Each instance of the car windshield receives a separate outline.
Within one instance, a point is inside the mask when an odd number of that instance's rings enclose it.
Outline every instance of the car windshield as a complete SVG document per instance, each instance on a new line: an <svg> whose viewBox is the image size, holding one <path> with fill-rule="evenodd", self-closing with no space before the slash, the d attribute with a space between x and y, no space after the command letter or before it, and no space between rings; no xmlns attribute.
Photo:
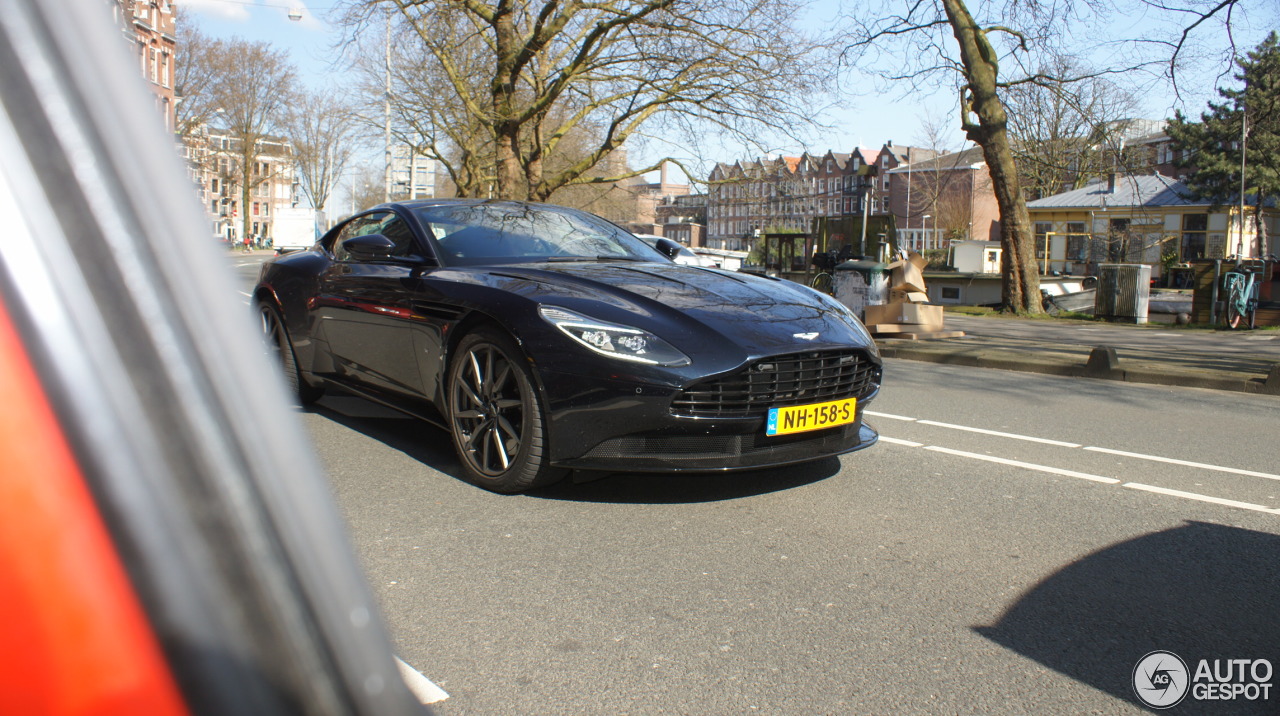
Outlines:
<svg viewBox="0 0 1280 716"><path fill-rule="evenodd" d="M416 209L415 214L430 236L438 242L446 263L456 265L579 259L610 260L663 261L662 255L621 229L590 214L552 206L497 202L479 204L432 206Z"/></svg>

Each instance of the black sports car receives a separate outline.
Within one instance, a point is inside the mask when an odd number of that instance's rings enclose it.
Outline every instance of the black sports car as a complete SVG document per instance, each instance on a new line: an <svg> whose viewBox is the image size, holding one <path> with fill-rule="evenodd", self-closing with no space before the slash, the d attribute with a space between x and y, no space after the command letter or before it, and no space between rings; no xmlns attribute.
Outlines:
<svg viewBox="0 0 1280 716"><path fill-rule="evenodd" d="M311 249L276 258L264 266L254 296L263 325L301 402L315 401L326 386L335 385L449 429L468 479L491 490L515 492L550 483L570 469L617 471L717 470L765 467L813 460L871 446L879 435L860 418L881 385L881 361L871 338L853 313L833 299L796 283L741 273L674 264L662 253L680 245L663 241L657 250L605 220L568 208L509 201L429 200L384 204L357 215L332 229Z"/></svg>

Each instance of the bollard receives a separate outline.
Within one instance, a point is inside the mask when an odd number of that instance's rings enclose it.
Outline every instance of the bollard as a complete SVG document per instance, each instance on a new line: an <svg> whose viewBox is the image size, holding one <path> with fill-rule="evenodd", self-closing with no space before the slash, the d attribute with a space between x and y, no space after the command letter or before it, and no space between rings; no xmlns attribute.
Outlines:
<svg viewBox="0 0 1280 716"><path fill-rule="evenodd" d="M1086 371L1093 374L1108 373L1119 370L1119 359L1113 346L1097 346L1091 352L1086 365Z"/></svg>
<svg viewBox="0 0 1280 716"><path fill-rule="evenodd" d="M1263 392L1276 395L1280 395L1280 362L1272 365L1263 385Z"/></svg>

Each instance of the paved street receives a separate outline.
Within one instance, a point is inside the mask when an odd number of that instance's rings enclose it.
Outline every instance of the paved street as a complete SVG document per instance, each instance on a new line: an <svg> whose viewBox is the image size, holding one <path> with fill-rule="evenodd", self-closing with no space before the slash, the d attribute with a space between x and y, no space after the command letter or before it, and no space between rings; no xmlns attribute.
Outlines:
<svg viewBox="0 0 1280 716"><path fill-rule="evenodd" d="M1193 665L1200 659L1265 659L1280 665L1280 562L1280 466L1275 445L1280 398L888 360L884 392L871 408L883 442L867 451L799 467L732 475L664 476L618 475L585 484L566 483L524 496L496 496L463 483L446 433L353 398L333 395L300 416L316 444L403 659L451 693L439 714L583 713L776 714L1001 713L1015 714L1142 713L1130 685L1135 663L1151 650L1171 650ZM1280 694L1265 702L1184 703L1176 713L1276 713ZM242 276L251 278L253 257L234 257Z"/></svg>

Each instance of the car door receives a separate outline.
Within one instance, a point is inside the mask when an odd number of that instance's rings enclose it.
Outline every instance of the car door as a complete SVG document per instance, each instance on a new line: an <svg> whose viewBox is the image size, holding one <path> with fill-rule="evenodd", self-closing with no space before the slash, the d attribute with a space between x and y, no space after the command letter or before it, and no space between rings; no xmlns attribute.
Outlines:
<svg viewBox="0 0 1280 716"><path fill-rule="evenodd" d="M320 294L317 306L320 329L327 340L337 369L343 378L383 391L419 396L425 393L414 348L412 294L425 265L430 264L408 224L393 211L373 211L353 219L339 232L329 249L335 259L320 279ZM349 238L381 233L396 244L389 258L365 259L353 255L341 246Z"/></svg>

